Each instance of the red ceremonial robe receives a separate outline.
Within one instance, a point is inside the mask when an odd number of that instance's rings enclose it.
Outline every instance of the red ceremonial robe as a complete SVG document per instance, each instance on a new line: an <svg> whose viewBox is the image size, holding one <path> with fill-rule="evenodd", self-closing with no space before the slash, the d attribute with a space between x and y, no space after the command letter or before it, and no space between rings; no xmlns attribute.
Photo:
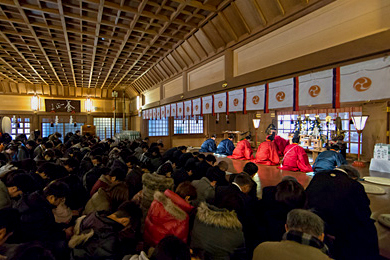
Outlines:
<svg viewBox="0 0 390 260"><path fill-rule="evenodd" d="M256 159L251 160L252 162L267 165L278 165L279 163L279 158L276 144L270 140L266 140L259 145L256 155Z"/></svg>
<svg viewBox="0 0 390 260"><path fill-rule="evenodd" d="M245 139L240 141L239 141L231 156L228 156L228 158L234 159L245 160L249 160L253 159L253 152L250 143Z"/></svg>
<svg viewBox="0 0 390 260"><path fill-rule="evenodd" d="M289 141L277 135L276 135L274 139L274 142L277 147L278 151L279 158L280 157L282 157L284 153L286 147L289 143Z"/></svg>
<svg viewBox="0 0 390 260"><path fill-rule="evenodd" d="M313 171L311 166L309 163L308 157L306 153L302 147L297 144L291 144L286 147L283 162L279 169L292 171L311 172Z"/></svg>

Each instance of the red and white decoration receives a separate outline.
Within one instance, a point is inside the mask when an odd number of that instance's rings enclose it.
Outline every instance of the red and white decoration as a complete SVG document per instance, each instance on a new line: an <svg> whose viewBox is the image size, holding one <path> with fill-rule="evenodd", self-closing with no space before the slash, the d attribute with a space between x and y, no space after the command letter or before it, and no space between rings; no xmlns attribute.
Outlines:
<svg viewBox="0 0 390 260"><path fill-rule="evenodd" d="M160 119L161 118L160 115L161 110L159 106L157 109L156 107L156 112L157 114L156 119Z"/></svg>
<svg viewBox="0 0 390 260"><path fill-rule="evenodd" d="M166 118L169 118L171 115L171 105L167 105L166 104L165 109Z"/></svg>
<svg viewBox="0 0 390 260"><path fill-rule="evenodd" d="M253 110L263 110L264 108L265 87L265 86L266 85L261 85L257 86L246 88L246 110L250 111Z"/></svg>
<svg viewBox="0 0 390 260"><path fill-rule="evenodd" d="M177 115L177 107L176 103L172 104L171 105L171 115L172 117L176 117Z"/></svg>
<svg viewBox="0 0 390 260"><path fill-rule="evenodd" d="M142 111L142 118L145 119L146 119L146 111Z"/></svg>
<svg viewBox="0 0 390 260"><path fill-rule="evenodd" d="M157 114L156 108L153 108L152 111L152 119L155 120L156 120Z"/></svg>
<svg viewBox="0 0 390 260"><path fill-rule="evenodd" d="M304 75L299 77L299 105L304 106L322 104L332 104L333 76L333 69L327 70L318 72Z"/></svg>
<svg viewBox="0 0 390 260"><path fill-rule="evenodd" d="M192 101L190 100L186 101L184 103L184 115L187 116L191 116L192 110Z"/></svg>
<svg viewBox="0 0 390 260"><path fill-rule="evenodd" d="M372 100L385 99L390 98L389 84L390 80L390 57L385 57L358 63L342 67L340 67L340 102L347 102Z"/></svg>
<svg viewBox="0 0 390 260"><path fill-rule="evenodd" d="M164 119L166 118L165 110L165 106L162 106L161 109L161 118Z"/></svg>
<svg viewBox="0 0 390 260"><path fill-rule="evenodd" d="M177 102L177 115L178 117L182 117L184 115L184 111L183 102L179 102L178 104Z"/></svg>
<svg viewBox="0 0 390 260"><path fill-rule="evenodd" d="M231 112L236 112L243 111L244 105L244 89L238 89L240 90L236 90L228 92L229 107L228 111Z"/></svg>
<svg viewBox="0 0 390 260"><path fill-rule="evenodd" d="M269 109L271 109L293 107L293 78L292 78L284 80L270 83L269 84Z"/></svg>
<svg viewBox="0 0 390 260"><path fill-rule="evenodd" d="M221 93L219 94L215 94L214 97L214 113L225 113L227 110L227 103L226 105L227 98L227 94L225 93Z"/></svg>
<svg viewBox="0 0 390 260"><path fill-rule="evenodd" d="M192 100L192 114L195 115L200 115L201 113L201 98L197 98L197 99Z"/></svg>
<svg viewBox="0 0 390 260"><path fill-rule="evenodd" d="M205 96L207 97L202 97L202 114L212 114L213 110L213 97L211 96Z"/></svg>

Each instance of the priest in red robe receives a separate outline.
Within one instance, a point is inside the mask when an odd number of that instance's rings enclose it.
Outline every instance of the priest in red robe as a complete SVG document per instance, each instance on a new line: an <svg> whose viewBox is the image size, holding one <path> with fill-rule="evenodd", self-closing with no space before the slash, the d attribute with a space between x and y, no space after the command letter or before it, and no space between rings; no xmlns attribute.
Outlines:
<svg viewBox="0 0 390 260"><path fill-rule="evenodd" d="M278 155L280 157L282 157L284 153L284 151L286 147L289 143L289 141L283 138L278 135L277 134L277 130L274 124L270 124L267 128L266 133L268 130L268 134L272 134L275 133L275 137L273 142L274 142L277 147Z"/></svg>
<svg viewBox="0 0 390 260"><path fill-rule="evenodd" d="M279 163L279 157L277 147L274 141L275 136L275 132L271 135L267 136L267 137L266 141L262 142L259 146L256 154L256 158L252 160L252 162L267 165L278 165Z"/></svg>
<svg viewBox="0 0 390 260"><path fill-rule="evenodd" d="M305 151L302 147L298 145L300 139L298 131L297 133L296 131L292 140L293 143L287 146L285 149L283 161L281 166L277 168L284 170L295 171L308 172L312 172L313 170L309 162L308 157Z"/></svg>
<svg viewBox="0 0 390 260"><path fill-rule="evenodd" d="M253 151L249 142L250 138L248 135L244 140L239 141L231 156L228 156L228 158L234 159L245 160L249 160L253 159Z"/></svg>

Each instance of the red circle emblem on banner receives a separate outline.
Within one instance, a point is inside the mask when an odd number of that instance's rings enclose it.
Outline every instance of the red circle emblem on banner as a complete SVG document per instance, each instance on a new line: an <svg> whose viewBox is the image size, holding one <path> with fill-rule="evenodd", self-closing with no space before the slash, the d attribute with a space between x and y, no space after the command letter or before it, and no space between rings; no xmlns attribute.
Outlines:
<svg viewBox="0 0 390 260"><path fill-rule="evenodd" d="M371 87L372 82L370 78L366 77L362 77L358 79L354 82L353 88L359 92L363 92L367 90Z"/></svg>
<svg viewBox="0 0 390 260"><path fill-rule="evenodd" d="M253 104L256 104L254 105L258 104L260 99L259 96L255 95L252 99Z"/></svg>
<svg viewBox="0 0 390 260"><path fill-rule="evenodd" d="M209 109L210 106L209 103L206 103L205 107L207 108L205 109Z"/></svg>
<svg viewBox="0 0 390 260"><path fill-rule="evenodd" d="M320 94L321 90L321 89L318 85L314 85L310 87L308 91L309 95L312 97L316 97Z"/></svg>
<svg viewBox="0 0 390 260"><path fill-rule="evenodd" d="M223 102L221 101L218 102L218 107L221 108L222 108L223 104Z"/></svg>
<svg viewBox="0 0 390 260"><path fill-rule="evenodd" d="M278 102L282 102L285 98L285 93L282 91L281 91L277 93L275 97Z"/></svg>
<svg viewBox="0 0 390 260"><path fill-rule="evenodd" d="M190 110L189 106L188 108L187 106L186 111L189 112Z"/></svg>
<svg viewBox="0 0 390 260"><path fill-rule="evenodd" d="M197 104L195 107L196 112L197 110L198 112L199 107Z"/></svg>
<svg viewBox="0 0 390 260"><path fill-rule="evenodd" d="M239 102L239 101L236 97L233 101L234 106L238 106Z"/></svg>

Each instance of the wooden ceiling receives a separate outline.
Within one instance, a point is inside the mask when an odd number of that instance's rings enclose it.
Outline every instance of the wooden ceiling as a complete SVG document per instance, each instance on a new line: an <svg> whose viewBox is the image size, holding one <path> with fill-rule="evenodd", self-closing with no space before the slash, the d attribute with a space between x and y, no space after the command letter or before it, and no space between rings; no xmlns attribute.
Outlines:
<svg viewBox="0 0 390 260"><path fill-rule="evenodd" d="M217 54L232 45L279 24L291 17L297 18L330 2L329 0L109 0L0 0L0 93L28 94L35 93L56 96L83 96L110 97L110 91L126 89L128 96L133 96L146 90Z"/></svg>

